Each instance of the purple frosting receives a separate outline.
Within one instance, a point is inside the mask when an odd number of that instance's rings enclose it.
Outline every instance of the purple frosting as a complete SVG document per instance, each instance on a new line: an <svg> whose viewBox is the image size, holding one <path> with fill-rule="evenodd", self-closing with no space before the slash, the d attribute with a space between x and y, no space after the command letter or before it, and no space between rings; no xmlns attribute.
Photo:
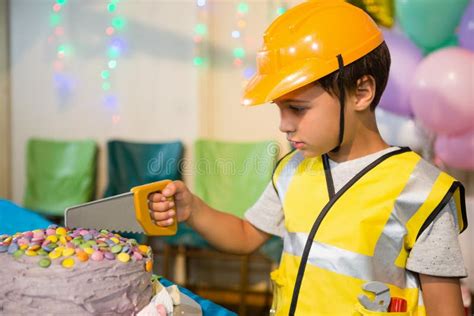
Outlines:
<svg viewBox="0 0 474 316"><path fill-rule="evenodd" d="M38 265L38 257L23 256L18 259L7 253L0 253L0 307L1 314L10 315L22 314L27 315L61 314L66 315L133 315L137 313L149 303L152 295L151 273L144 270L144 261L130 262L125 264L116 260L111 260L79 262L71 269L66 269L62 267L59 260L52 260L51 266L45 269Z"/></svg>

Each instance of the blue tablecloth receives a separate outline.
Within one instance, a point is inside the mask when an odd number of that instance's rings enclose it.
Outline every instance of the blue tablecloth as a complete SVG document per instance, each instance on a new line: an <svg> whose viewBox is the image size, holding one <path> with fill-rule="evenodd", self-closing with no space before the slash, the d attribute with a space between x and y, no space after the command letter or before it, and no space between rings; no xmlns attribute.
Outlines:
<svg viewBox="0 0 474 316"><path fill-rule="evenodd" d="M7 200L0 199L0 235L3 234L13 235L17 232L31 231L35 229L43 229L52 223L40 215L32 211L19 206Z"/></svg>
<svg viewBox="0 0 474 316"><path fill-rule="evenodd" d="M216 304L193 293L187 289L182 287L178 286L180 291L190 297L194 300L201 306L204 316L214 316L214 315L218 316L237 315L237 314L228 310L221 306ZM166 287L174 284L168 280L161 278L160 281L161 284Z"/></svg>

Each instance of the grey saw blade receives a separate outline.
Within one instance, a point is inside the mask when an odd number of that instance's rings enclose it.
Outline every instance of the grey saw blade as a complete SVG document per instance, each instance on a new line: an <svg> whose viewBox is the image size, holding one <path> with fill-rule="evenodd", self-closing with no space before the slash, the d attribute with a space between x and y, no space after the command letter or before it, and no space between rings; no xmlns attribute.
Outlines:
<svg viewBox="0 0 474 316"><path fill-rule="evenodd" d="M70 207L65 210L65 225L71 228L104 229L125 233L144 233L143 229L136 219L134 203L133 197L133 193L129 192L76 206Z"/></svg>

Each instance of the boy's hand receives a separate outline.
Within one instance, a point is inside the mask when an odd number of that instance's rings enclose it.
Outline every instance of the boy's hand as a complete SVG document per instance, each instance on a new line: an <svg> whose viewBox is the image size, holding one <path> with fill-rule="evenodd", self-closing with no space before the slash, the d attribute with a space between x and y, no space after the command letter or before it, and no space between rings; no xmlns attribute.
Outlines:
<svg viewBox="0 0 474 316"><path fill-rule="evenodd" d="M173 222L173 218L176 213L178 222L185 221L191 216L192 204L194 200L194 196L182 181L172 181L160 192L153 193L148 196L149 201L148 205L151 212L151 216L159 226L170 226ZM168 197L173 197L175 201L167 201Z"/></svg>

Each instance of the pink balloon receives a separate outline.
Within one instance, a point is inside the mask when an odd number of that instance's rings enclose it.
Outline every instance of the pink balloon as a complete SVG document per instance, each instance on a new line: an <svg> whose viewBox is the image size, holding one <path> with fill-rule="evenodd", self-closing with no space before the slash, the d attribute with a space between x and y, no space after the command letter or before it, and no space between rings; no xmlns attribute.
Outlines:
<svg viewBox="0 0 474 316"><path fill-rule="evenodd" d="M427 128L433 131L441 134L452 135L461 134L471 129L474 121L474 101L473 86L474 53L462 48L456 47L451 47L439 50L427 56L419 65L415 71L415 75L410 95L411 105L416 118Z"/></svg>
<svg viewBox="0 0 474 316"><path fill-rule="evenodd" d="M439 136L435 142L435 154L447 165L451 167L467 170L474 170L474 129L462 135L452 137L446 136Z"/></svg>
<svg viewBox="0 0 474 316"><path fill-rule="evenodd" d="M394 113L408 117L412 116L412 110L410 104L409 96L411 85L414 75L413 71L421 61L423 57L421 50L405 36L395 30L383 30L385 40L390 51L391 59L391 65L389 78L384 92L380 102L380 107Z"/></svg>

